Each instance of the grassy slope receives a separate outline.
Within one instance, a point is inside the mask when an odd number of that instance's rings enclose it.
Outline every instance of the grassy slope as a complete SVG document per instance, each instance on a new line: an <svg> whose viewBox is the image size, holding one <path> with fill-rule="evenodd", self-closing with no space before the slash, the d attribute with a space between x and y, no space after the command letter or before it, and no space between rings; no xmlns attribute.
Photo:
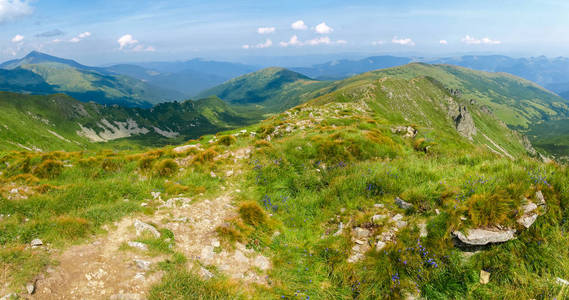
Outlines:
<svg viewBox="0 0 569 300"><path fill-rule="evenodd" d="M259 299L287 298L318 299L398 299L409 293L419 293L426 298L514 299L563 297L561 289L555 282L555 277L569 278L569 241L563 232L568 229L569 207L568 170L564 167L542 164L523 155L522 146L494 119L480 115L476 107L471 107L479 129L488 134L516 157L515 161L495 155L476 139L473 143L458 135L446 117L445 100L449 95L439 83L428 78L408 80L395 78L382 81L351 81L312 101L252 127L257 136L241 135L235 141L226 137L229 145L208 143L209 137L200 138L201 145L219 153L247 146L254 146L253 158L242 167L247 179L238 186L243 191L237 201L253 201L263 208L265 217L233 219L235 238L271 258L274 268L267 274L270 285L245 288L223 277L205 282L187 270L185 261L178 253L162 266L166 274L164 281L153 289L150 296L154 299L200 297ZM182 171L174 171L165 178L159 174L161 162L177 156L167 148L144 153L102 151L77 153L4 153L0 166L3 188L0 194L0 213L11 216L0 220L1 265L8 270L16 288L40 271L48 261L44 252L22 248L32 239L38 237L53 245L67 245L99 231L101 226L129 214L154 212L152 204L146 209L138 205L153 191L191 196L204 191L208 196L219 192L219 182L227 179L209 177L210 170L216 172L229 162L200 156ZM490 224L514 225L523 197L533 198L536 190L543 190L548 208L531 229L522 231L518 239L477 253L467 259L454 247L449 234L452 230ZM397 233L396 241L378 253L372 248L361 263L346 263L352 245L350 227L368 226L371 215L385 211L375 207L376 202L384 204L387 210L404 214L410 225ZM33 191L27 200L8 200L7 195L12 183L29 186ZM415 139L406 139L390 131L393 126L415 124L420 133ZM415 205L415 210L401 211L392 203L396 195ZM45 172L46 160L74 165L57 172ZM478 284L480 269L492 272L490 285ZM419 238L418 222L427 222L428 237ZM340 236L329 235L337 230L339 221L347 226ZM388 228L389 224L382 223L371 227L377 233Z"/></svg>
<svg viewBox="0 0 569 300"><path fill-rule="evenodd" d="M47 96L35 96L7 93L0 93L0 107L3 112L0 116L0 136L4 142L0 144L0 150L9 150L22 149L18 144L31 148L38 148L44 150L72 150L110 148L123 149L128 148L133 149L177 143L205 134L236 127L252 121L231 109L227 104L220 100L215 98L204 99L196 101L176 102L160 104L152 109L145 109L103 106L92 103L82 103L72 98L62 94ZM152 131L154 126L164 130L168 129L181 133L177 139L168 139L154 133L103 143L93 143L77 134L81 124L98 132L103 130L96 124L103 120L124 122L129 119L135 120L140 127L144 127Z"/></svg>

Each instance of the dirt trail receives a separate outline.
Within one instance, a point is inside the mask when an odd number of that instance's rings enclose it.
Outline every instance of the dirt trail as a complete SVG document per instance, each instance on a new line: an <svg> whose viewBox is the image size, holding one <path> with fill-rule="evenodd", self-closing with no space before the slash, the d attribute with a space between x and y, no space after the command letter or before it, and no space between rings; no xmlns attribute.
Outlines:
<svg viewBox="0 0 569 300"><path fill-rule="evenodd" d="M222 249L215 230L228 219L236 215L236 209L232 204L232 194L238 191L228 186L220 186L221 195L214 199L195 201L189 198L176 198L162 201L159 195L153 195L154 200L163 203L153 216L127 217L116 223L108 233L86 244L72 246L53 258L60 264L54 267L49 267L45 273L39 276L36 285L36 292L29 298L34 299L144 299L152 285L158 283L164 274L159 270L157 263L167 258L169 255L149 256L144 250L134 249L120 249L122 245L137 238L134 224L137 219L148 224L158 224L158 229L166 228L173 232L175 241L175 251L184 254L188 260L189 271L197 263L202 266L215 265L219 271L231 278L251 283L265 283L264 274L271 266L270 260L238 243L235 250ZM200 274L205 280L213 274L201 267ZM136 265L135 260L150 262L150 267ZM244 158L232 153L238 159Z"/></svg>

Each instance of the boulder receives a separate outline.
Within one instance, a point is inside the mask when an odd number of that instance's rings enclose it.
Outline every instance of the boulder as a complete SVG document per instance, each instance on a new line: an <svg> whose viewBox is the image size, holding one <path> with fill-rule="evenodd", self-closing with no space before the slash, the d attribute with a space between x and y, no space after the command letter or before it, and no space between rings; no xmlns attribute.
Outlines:
<svg viewBox="0 0 569 300"><path fill-rule="evenodd" d="M368 229L363 228L359 227L355 227L353 233L354 231L354 236L358 239L364 239L369 237L371 233Z"/></svg>
<svg viewBox="0 0 569 300"><path fill-rule="evenodd" d="M136 220L134 224L134 228L135 226L137 236L139 236L145 232L146 231L147 231L152 234L155 238L159 238L161 235L159 231L153 226L151 225L138 220Z"/></svg>
<svg viewBox="0 0 569 300"><path fill-rule="evenodd" d="M371 219L372 223L376 223L376 224L387 218L387 216L386 215L378 214L373 216L372 217Z"/></svg>
<svg viewBox="0 0 569 300"><path fill-rule="evenodd" d="M172 150L174 153L178 153L178 154L187 152L188 151L191 149L200 149L201 145L202 144L197 144L195 145L185 145L177 147Z"/></svg>
<svg viewBox="0 0 569 300"><path fill-rule="evenodd" d="M214 277L214 274L208 270L202 267L201 267L198 273L202 278L206 280L210 279Z"/></svg>
<svg viewBox="0 0 569 300"><path fill-rule="evenodd" d="M470 229L466 235L459 231L454 231L453 234L456 237L463 243L467 245L474 246L479 246L486 245L492 243L502 243L511 240L515 239L515 229L506 229L502 230L496 229Z"/></svg>
<svg viewBox="0 0 569 300"><path fill-rule="evenodd" d="M538 216L537 212L536 211L538 207L537 205L532 202L529 202L529 203L523 206L522 209L523 215L519 217L517 221L518 223L526 228L529 228L536 220Z"/></svg>
<svg viewBox="0 0 569 300"><path fill-rule="evenodd" d="M413 207L413 205L405 201L398 197L395 198L395 203L399 208L404 209L409 209Z"/></svg>
<svg viewBox="0 0 569 300"><path fill-rule="evenodd" d="M383 249L386 245L386 243L382 241L378 241L376 244L376 251L379 251Z"/></svg>
<svg viewBox="0 0 569 300"><path fill-rule="evenodd" d="M536 199L539 205L544 205L546 204L545 199L542 192L541 191L537 191L536 194Z"/></svg>

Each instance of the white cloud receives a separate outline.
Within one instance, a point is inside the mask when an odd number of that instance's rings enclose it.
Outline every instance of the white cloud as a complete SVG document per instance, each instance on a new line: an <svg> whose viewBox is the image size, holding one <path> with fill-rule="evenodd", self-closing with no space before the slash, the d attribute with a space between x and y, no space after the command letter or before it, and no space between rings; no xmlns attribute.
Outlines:
<svg viewBox="0 0 569 300"><path fill-rule="evenodd" d="M379 46L385 44L385 41L380 40L378 41L373 41L371 44L375 46Z"/></svg>
<svg viewBox="0 0 569 300"><path fill-rule="evenodd" d="M23 16L29 15L33 12L33 8L29 5L29 1L15 0L0 0L0 23L13 20Z"/></svg>
<svg viewBox="0 0 569 300"><path fill-rule="evenodd" d="M24 40L24 36L23 36L19 34L15 35L11 40L12 43L19 43L23 41Z"/></svg>
<svg viewBox="0 0 569 300"><path fill-rule="evenodd" d="M139 42L133 38L133 36L129 34L125 34L127 35L124 35L117 40L120 46L120 50L130 47L130 46L138 44Z"/></svg>
<svg viewBox="0 0 569 300"><path fill-rule="evenodd" d="M89 32L83 32L69 40L69 41L73 43L77 43L81 41L81 40L90 36L91 36L91 33Z"/></svg>
<svg viewBox="0 0 569 300"><path fill-rule="evenodd" d="M275 27L261 27L257 29L257 32L260 34L267 34L274 33L275 31Z"/></svg>
<svg viewBox="0 0 569 300"><path fill-rule="evenodd" d="M448 41L446 40L441 40L438 42L442 45L447 45L448 43Z"/></svg>
<svg viewBox="0 0 569 300"><path fill-rule="evenodd" d="M260 43L256 45L243 45L242 48L245 49L257 48L259 49L271 47L273 43L270 39L266 39L266 41L262 43Z"/></svg>
<svg viewBox="0 0 569 300"><path fill-rule="evenodd" d="M148 46L141 44L138 40L134 39L132 35L128 34L126 34L119 38L117 41L119 44L119 50L129 50L135 52L153 52L157 50L152 46Z"/></svg>
<svg viewBox="0 0 569 300"><path fill-rule="evenodd" d="M461 41L466 44L470 45L474 45L485 44L494 45L501 44L501 41L491 39L486 37L481 39L478 39L469 35L466 35Z"/></svg>
<svg viewBox="0 0 569 300"><path fill-rule="evenodd" d="M321 38L317 38L310 40L306 41L306 44L309 45L314 46L322 44L327 44L327 45L331 43L331 41L329 37L319 37Z"/></svg>
<svg viewBox="0 0 569 300"><path fill-rule="evenodd" d="M313 29L318 33L321 34L328 34L332 32L333 32L333 28L329 27L325 22L323 22L319 24Z"/></svg>
<svg viewBox="0 0 569 300"><path fill-rule="evenodd" d="M349 43L345 40L338 40L337 39L336 44L346 44Z"/></svg>
<svg viewBox="0 0 569 300"><path fill-rule="evenodd" d="M288 42L280 42L280 44L282 47L295 46L301 46L302 44L302 42L300 42L297 35L293 35Z"/></svg>
<svg viewBox="0 0 569 300"><path fill-rule="evenodd" d="M295 30L306 30L308 28L305 24L303 20L299 20L291 24L291 28Z"/></svg>
<svg viewBox="0 0 569 300"><path fill-rule="evenodd" d="M401 38L395 37L392 39L392 43L401 45L410 46L415 46L415 42L412 39L408 38Z"/></svg>

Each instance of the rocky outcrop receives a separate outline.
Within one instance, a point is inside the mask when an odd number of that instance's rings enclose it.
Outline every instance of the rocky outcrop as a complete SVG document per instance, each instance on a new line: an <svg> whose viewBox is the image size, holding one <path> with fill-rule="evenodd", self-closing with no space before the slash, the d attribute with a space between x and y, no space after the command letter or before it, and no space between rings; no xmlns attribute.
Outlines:
<svg viewBox="0 0 569 300"><path fill-rule="evenodd" d="M474 135L476 135L477 131L474 121L470 113L465 105L461 105L456 102L450 97L448 100L448 115L452 120L456 129L460 135L464 136L471 140Z"/></svg>
<svg viewBox="0 0 569 300"><path fill-rule="evenodd" d="M399 208L404 209L408 209L413 208L413 206L412 204L405 201L398 197L395 198L395 203Z"/></svg>
<svg viewBox="0 0 569 300"><path fill-rule="evenodd" d="M398 126L396 127L391 129L392 133L397 134L403 134L403 137L406 138L413 138L417 135L418 131L414 128L410 126Z"/></svg>
<svg viewBox="0 0 569 300"><path fill-rule="evenodd" d="M502 243L516 238L515 235L516 230L512 229L481 229L471 229L467 231L467 235L459 231L454 231L453 235L457 238L463 243L467 245L476 246L481 246L493 243Z"/></svg>

